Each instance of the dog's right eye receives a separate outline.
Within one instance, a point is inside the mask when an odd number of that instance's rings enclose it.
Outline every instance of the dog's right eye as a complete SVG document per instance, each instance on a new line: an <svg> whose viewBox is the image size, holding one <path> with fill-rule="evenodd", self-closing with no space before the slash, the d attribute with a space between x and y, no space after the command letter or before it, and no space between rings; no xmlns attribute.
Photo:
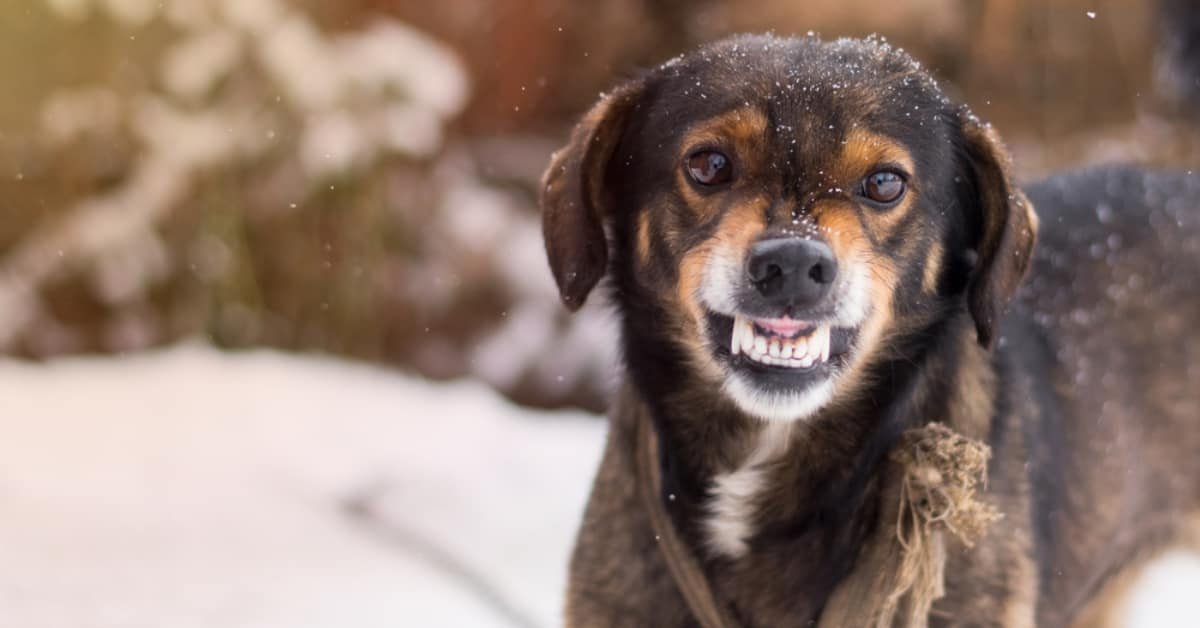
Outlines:
<svg viewBox="0 0 1200 628"><path fill-rule="evenodd" d="M690 177L699 184L708 186L717 185L730 181L732 177L732 164L728 157L721 152L710 150L701 150L688 157L686 165Z"/></svg>

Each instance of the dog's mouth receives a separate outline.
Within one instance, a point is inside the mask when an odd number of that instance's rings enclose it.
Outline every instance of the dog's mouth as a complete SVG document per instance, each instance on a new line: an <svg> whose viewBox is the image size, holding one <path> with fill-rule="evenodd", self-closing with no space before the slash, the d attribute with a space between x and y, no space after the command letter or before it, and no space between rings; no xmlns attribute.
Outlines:
<svg viewBox="0 0 1200 628"><path fill-rule="evenodd" d="M794 390L804 387L805 383L825 378L846 362L857 335L857 329L838 327L829 322L799 320L790 317L772 318L759 318L740 313L731 316L708 312L708 331L717 357L725 361L732 370L743 372L764 388L782 388Z"/></svg>

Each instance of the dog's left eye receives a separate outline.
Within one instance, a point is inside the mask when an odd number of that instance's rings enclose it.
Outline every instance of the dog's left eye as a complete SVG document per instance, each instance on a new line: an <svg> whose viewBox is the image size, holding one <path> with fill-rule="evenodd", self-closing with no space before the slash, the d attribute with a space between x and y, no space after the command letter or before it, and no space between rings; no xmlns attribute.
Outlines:
<svg viewBox="0 0 1200 628"><path fill-rule="evenodd" d="M703 150L692 154L687 160L687 169L690 176L697 183L708 186L717 185L728 182L732 177L732 163L726 155L720 152L711 150Z"/></svg>
<svg viewBox="0 0 1200 628"><path fill-rule="evenodd" d="M862 194L872 201L881 204L892 204L899 200L906 190L906 184L904 178L900 175L891 171L877 171L868 176L863 182Z"/></svg>

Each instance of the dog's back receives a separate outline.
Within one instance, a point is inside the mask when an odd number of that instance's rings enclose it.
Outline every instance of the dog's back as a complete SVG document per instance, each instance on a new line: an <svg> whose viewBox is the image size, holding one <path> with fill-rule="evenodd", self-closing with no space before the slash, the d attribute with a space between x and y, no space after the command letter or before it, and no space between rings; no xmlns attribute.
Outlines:
<svg viewBox="0 0 1200 628"><path fill-rule="evenodd" d="M1043 608L1044 616L1068 615L1106 583L1109 576L1175 537L1181 524L1200 509L1200 193L1200 176L1189 173L1151 172L1132 167L1105 167L1054 177L1025 189L1040 214L1039 242L1032 269L1006 324L999 354L1007 391L1030 391L1030 398L1008 400L1024 410L1033 503L1033 537L1043 597L1065 604Z"/></svg>

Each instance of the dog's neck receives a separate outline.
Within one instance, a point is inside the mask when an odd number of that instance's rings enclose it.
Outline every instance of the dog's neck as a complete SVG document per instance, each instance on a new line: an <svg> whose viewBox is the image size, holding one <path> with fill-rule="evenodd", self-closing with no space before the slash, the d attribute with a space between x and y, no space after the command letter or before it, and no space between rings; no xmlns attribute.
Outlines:
<svg viewBox="0 0 1200 628"><path fill-rule="evenodd" d="M877 511L878 469L903 430L938 420L974 436L986 431L992 404L990 381L960 382L963 373L990 375L990 364L964 370L963 361L988 361L987 353L976 344L951 341L971 335L933 328L910 346L926 348L922 354L898 352L896 359L879 361L865 378L872 386L850 399L841 400L808 419L787 425L766 423L743 413L712 387L685 383L671 387L672 379L642 375L638 369L671 367L655 363L655 358L669 358L669 351L630 356L631 375L658 431L668 509L683 538L723 582L721 588L735 592L786 588L791 612L816 614L833 588L852 566L865 536L874 528ZM971 398L952 399L953 390L984 391ZM763 574L791 574L797 581L779 582ZM970 325L969 321L950 320L947 325Z"/></svg>

